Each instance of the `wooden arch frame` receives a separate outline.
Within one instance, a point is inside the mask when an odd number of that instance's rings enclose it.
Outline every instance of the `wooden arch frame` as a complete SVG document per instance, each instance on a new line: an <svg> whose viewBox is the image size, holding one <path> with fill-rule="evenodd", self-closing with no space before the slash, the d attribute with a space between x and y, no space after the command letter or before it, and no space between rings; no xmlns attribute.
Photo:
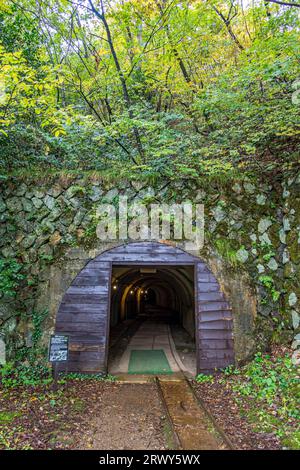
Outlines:
<svg viewBox="0 0 300 470"><path fill-rule="evenodd" d="M109 328L110 316L111 278L113 265L136 266L194 266L195 304L195 320L197 363L197 372L207 373L234 363L232 316L229 304L220 288L219 283L206 264L199 258L191 255L176 247L158 242L135 242L122 245L108 250L88 262L74 280L64 295L58 310L55 329L55 333L69 335L70 354L68 364L60 367L69 371L107 373Z"/></svg>

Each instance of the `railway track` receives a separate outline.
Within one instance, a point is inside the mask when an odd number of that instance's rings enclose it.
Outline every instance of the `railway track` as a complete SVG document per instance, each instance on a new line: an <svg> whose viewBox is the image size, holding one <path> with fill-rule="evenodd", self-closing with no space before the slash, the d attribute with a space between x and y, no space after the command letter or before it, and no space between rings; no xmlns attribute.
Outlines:
<svg viewBox="0 0 300 470"><path fill-rule="evenodd" d="M193 377L194 373L181 360L173 340L169 326L164 333L162 344L156 344L157 349L162 349L167 350L168 359L171 360L172 368L173 373L164 375L138 374L129 374L127 373L119 375L119 381L133 384L140 383L156 383L161 401L172 432L173 440L173 445L176 449L189 450L202 450L233 449L234 447L224 432L220 427L202 401L196 395L188 377ZM151 332L151 339L155 337L155 333ZM145 337L141 337L139 341L145 341Z"/></svg>
<svg viewBox="0 0 300 470"><path fill-rule="evenodd" d="M159 376L155 378L159 392L173 435L174 446L178 449L185 450L229 450L234 449L233 445L224 432L218 425L210 413L199 398L195 394L190 382L184 377L173 378L166 376Z"/></svg>

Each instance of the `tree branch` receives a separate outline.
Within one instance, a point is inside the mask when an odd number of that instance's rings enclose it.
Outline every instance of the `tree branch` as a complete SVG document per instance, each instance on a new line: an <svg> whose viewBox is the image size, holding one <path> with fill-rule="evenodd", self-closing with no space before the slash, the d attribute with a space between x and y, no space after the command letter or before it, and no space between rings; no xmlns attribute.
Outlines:
<svg viewBox="0 0 300 470"><path fill-rule="evenodd" d="M224 23L229 34L239 49L242 51L244 50L244 46L242 45L232 29L231 24L232 19L237 15L236 11L231 17L231 12L233 5L232 3L227 17L226 19L223 13L214 6L213 7L214 10Z"/></svg>
<svg viewBox="0 0 300 470"><path fill-rule="evenodd" d="M272 2L270 3L275 3L281 5L293 7L297 7L300 8L300 4L299 3L289 2L285 2L278 0L264 0L269 3Z"/></svg>
<svg viewBox="0 0 300 470"><path fill-rule="evenodd" d="M113 59L119 78L122 89L123 94L123 98L126 105L129 118L133 120L134 116L131 107L131 102L125 78L122 70L120 64L116 50L114 44L109 25L107 22L104 7L103 2L104 1L100 0L101 12L95 8L92 0L88 0L90 5L91 9L95 15L103 24ZM144 151L140 136L138 129L134 125L133 130L133 134L135 139L138 152L143 161L144 159Z"/></svg>

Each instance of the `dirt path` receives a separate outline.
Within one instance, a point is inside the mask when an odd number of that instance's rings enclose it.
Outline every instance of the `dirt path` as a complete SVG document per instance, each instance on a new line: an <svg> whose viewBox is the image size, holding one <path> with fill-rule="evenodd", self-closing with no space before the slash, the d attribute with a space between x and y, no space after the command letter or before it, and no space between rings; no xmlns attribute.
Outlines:
<svg viewBox="0 0 300 470"><path fill-rule="evenodd" d="M156 384L148 383L150 384L119 384L109 389L105 390L101 398L101 405L94 410L94 418L91 419L89 428L83 436L79 449L89 449L106 450L117 449L121 450L130 449L140 449L163 450L167 448L167 436L164 430L166 419L165 414Z"/></svg>
<svg viewBox="0 0 300 470"><path fill-rule="evenodd" d="M163 450L173 448L177 448L185 450L214 450L226 448L199 404L191 388L185 379L171 379L166 376L160 376L157 382L153 381L145 384L133 383L116 384L113 388L104 390L99 407L95 407L93 415L80 441L78 449L108 450L112 449L125 450L139 449L144 450Z"/></svg>

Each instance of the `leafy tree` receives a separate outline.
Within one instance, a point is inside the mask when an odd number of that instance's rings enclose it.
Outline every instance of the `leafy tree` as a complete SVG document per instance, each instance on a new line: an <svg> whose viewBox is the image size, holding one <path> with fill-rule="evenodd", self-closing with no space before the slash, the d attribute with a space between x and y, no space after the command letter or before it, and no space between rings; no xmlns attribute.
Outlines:
<svg viewBox="0 0 300 470"><path fill-rule="evenodd" d="M108 2L104 0L11 0L0 4L0 81L2 89L0 106L1 118L1 167L4 172L33 167L42 160L50 169L59 168L121 172L129 175L142 172L151 175L180 175L190 177L205 174L257 168L261 170L293 164L297 159L299 139L299 107L291 97L297 90L299 72L299 18L297 6L258 0L252 4L230 0L183 0L137 0Z"/></svg>

